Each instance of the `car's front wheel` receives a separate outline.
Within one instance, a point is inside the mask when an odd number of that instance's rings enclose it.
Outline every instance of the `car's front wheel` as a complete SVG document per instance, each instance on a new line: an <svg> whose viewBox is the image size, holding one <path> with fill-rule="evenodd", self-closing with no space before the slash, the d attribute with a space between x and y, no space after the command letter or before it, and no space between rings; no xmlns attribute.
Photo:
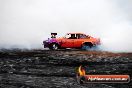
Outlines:
<svg viewBox="0 0 132 88"><path fill-rule="evenodd" d="M58 44L54 43L52 43L51 45L50 43L49 49L53 50L57 50L59 48Z"/></svg>

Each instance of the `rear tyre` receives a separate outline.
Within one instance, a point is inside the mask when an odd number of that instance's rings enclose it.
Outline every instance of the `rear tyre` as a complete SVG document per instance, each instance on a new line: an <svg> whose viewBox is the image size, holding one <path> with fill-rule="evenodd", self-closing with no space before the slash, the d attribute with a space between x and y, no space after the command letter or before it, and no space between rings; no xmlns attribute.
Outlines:
<svg viewBox="0 0 132 88"><path fill-rule="evenodd" d="M52 43L51 45L50 43L49 49L52 50L57 50L59 48L58 44L54 43Z"/></svg>
<svg viewBox="0 0 132 88"><path fill-rule="evenodd" d="M84 50L88 50L92 48L93 47L92 43L86 43L82 44L82 45L81 49Z"/></svg>

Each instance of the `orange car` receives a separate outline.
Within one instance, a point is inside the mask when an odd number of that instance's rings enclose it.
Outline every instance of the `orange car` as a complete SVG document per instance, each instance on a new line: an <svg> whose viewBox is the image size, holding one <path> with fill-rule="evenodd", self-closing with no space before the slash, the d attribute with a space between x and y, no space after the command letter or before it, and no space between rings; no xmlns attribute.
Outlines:
<svg viewBox="0 0 132 88"><path fill-rule="evenodd" d="M91 47L96 46L100 44L100 39L94 38L90 36L83 33L68 33L64 36L66 37L58 38L56 38L57 33L51 33L51 38L48 38L48 40L43 41L44 48L48 47L49 49L54 50L60 49L63 48L80 48L85 49L86 47L93 48Z"/></svg>

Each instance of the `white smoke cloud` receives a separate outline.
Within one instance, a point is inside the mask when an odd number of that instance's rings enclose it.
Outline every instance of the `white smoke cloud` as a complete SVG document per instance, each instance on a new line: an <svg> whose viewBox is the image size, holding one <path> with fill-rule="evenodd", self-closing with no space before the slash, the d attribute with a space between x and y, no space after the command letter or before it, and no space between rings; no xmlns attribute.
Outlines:
<svg viewBox="0 0 132 88"><path fill-rule="evenodd" d="M50 32L58 32L59 36L63 36L65 33L70 32L83 32L90 35L97 37L99 37L102 41L101 49L109 51L113 51L130 52L132 51L132 40L131 42L132 27L131 23L129 19L131 15L129 8L130 8L131 4L125 0L123 1L117 0L110 1L112 0L58 0L0 0L0 32L0 48L10 48L14 47L23 48L43 48L42 43L43 39L50 37ZM126 2L125 5L121 3ZM129 7L128 6L129 3Z"/></svg>

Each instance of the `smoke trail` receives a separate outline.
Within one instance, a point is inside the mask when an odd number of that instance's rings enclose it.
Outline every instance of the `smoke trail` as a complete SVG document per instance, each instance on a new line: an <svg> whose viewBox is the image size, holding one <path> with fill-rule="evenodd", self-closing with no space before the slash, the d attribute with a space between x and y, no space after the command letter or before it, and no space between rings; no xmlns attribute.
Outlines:
<svg viewBox="0 0 132 88"><path fill-rule="evenodd" d="M97 37L99 37L102 41L101 49L103 50L112 51L131 52L132 50L132 43L131 39L132 29L130 17L131 14L129 9L131 6L131 4L125 0L124 1L118 0L117 1L113 0L114 1L108 0L81 0L83 1L77 0L21 0L1 0L0 3L0 35L0 48L30 48L28 49L35 48L43 48L41 44L42 44L42 41L50 36L50 32L58 32L59 36L63 36L66 32L83 32L90 35ZM130 6L129 8L125 6Z"/></svg>

